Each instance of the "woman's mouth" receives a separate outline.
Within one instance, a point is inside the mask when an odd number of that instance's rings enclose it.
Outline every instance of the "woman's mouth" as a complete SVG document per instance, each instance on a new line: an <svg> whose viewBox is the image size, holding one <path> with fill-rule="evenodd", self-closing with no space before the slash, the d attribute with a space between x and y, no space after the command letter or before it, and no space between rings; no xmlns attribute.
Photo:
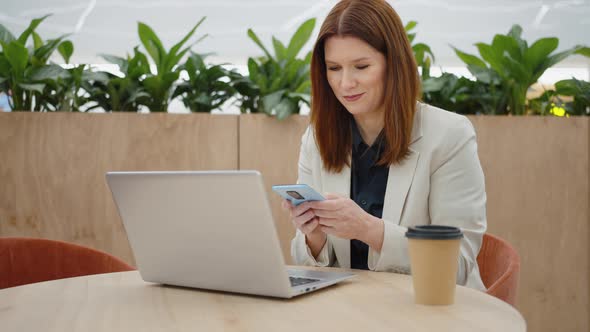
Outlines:
<svg viewBox="0 0 590 332"><path fill-rule="evenodd" d="M361 93L359 94L346 96L342 97L347 101L349 102L353 102L361 98L364 94L365 93Z"/></svg>

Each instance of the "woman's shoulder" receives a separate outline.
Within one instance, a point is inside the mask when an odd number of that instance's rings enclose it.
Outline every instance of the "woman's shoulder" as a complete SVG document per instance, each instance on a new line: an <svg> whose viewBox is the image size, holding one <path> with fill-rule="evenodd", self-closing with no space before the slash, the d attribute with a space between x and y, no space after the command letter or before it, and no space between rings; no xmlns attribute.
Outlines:
<svg viewBox="0 0 590 332"><path fill-rule="evenodd" d="M454 141L460 141L475 135L474 127L468 118L462 115L455 113L424 103L418 103L420 116L421 130L423 138L434 143L438 142L443 144L450 143Z"/></svg>

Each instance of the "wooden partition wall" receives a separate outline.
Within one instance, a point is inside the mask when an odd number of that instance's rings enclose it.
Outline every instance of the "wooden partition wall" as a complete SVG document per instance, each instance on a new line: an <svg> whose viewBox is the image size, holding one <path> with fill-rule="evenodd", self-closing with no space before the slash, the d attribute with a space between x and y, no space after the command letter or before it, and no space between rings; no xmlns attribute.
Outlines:
<svg viewBox="0 0 590 332"><path fill-rule="evenodd" d="M162 114L65 114L0 113L0 236L30 236L65 240L107 251L133 264L132 254L104 179L106 170L188 170L211 169L257 169L263 173L284 255L289 259L290 240L294 232L286 212L281 210L279 197L270 190L270 185L296 182L300 137L308 124L308 116L295 116L281 122L263 115L243 115L237 116L196 114L184 115ZM470 117L478 134L479 154L485 174L488 198L488 231L505 239L517 249L521 257L521 270L517 307L526 319L529 332L590 331L590 239L589 118L509 117Z"/></svg>
<svg viewBox="0 0 590 332"><path fill-rule="evenodd" d="M123 113L105 114L57 113L0 113L0 236L15 236L38 237L63 240L88 246L114 254L132 265L134 260L124 231L104 177L106 171L143 170L175 170L236 169L238 165L238 139L237 134L238 116L201 114L127 114Z"/></svg>
<svg viewBox="0 0 590 332"><path fill-rule="evenodd" d="M589 331L590 268L589 157L589 118L519 117L469 117L477 131L480 157L486 178L488 231L505 239L516 248L521 258L521 269L517 303L527 322L528 331Z"/></svg>

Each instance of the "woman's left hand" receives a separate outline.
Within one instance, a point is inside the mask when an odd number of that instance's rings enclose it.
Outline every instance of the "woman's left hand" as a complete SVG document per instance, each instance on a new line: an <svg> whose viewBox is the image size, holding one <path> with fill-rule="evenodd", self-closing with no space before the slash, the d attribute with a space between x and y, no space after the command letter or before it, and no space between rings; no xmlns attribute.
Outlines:
<svg viewBox="0 0 590 332"><path fill-rule="evenodd" d="M375 249L380 251L383 239L383 221L367 213L352 200L346 196L331 194L327 194L324 196L327 200L310 202L310 207L319 220L319 226L324 233L347 239L357 239L366 243Z"/></svg>

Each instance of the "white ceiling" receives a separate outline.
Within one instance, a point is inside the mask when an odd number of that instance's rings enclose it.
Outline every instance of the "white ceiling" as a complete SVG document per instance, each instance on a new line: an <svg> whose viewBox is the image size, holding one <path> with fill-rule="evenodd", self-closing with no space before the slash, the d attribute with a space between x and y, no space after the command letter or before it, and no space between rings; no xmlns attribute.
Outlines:
<svg viewBox="0 0 590 332"><path fill-rule="evenodd" d="M0 22L17 35L25 29L31 19L53 12L37 29L43 38L53 38L66 33L73 33L70 39L74 42L75 50L72 63L105 63L97 54L102 53L123 56L140 43L137 34L137 21L141 21L151 26L161 38L167 48L181 39L203 15L208 17L195 35L209 34L208 38L193 48L198 52L213 52L217 54L215 61L226 61L239 65L245 64L248 56L262 55L260 51L246 35L247 28L253 28L266 45L270 45L270 36L274 35L286 43L299 24L311 17L318 18L315 34L327 13L337 0L183 0L162 1L150 0L0 0ZM465 51L475 52L474 42L490 42L494 34L507 32L515 22L523 26L525 38L530 42L541 37L555 36L560 38L560 50L579 44L590 45L590 0L397 0L389 0L404 22L414 20L418 22L417 40L429 44L435 54L438 66L456 66L461 64L448 45L452 44ZM575 57L560 65L564 66L590 68L590 62L587 58ZM311 41L305 48L311 49Z"/></svg>

